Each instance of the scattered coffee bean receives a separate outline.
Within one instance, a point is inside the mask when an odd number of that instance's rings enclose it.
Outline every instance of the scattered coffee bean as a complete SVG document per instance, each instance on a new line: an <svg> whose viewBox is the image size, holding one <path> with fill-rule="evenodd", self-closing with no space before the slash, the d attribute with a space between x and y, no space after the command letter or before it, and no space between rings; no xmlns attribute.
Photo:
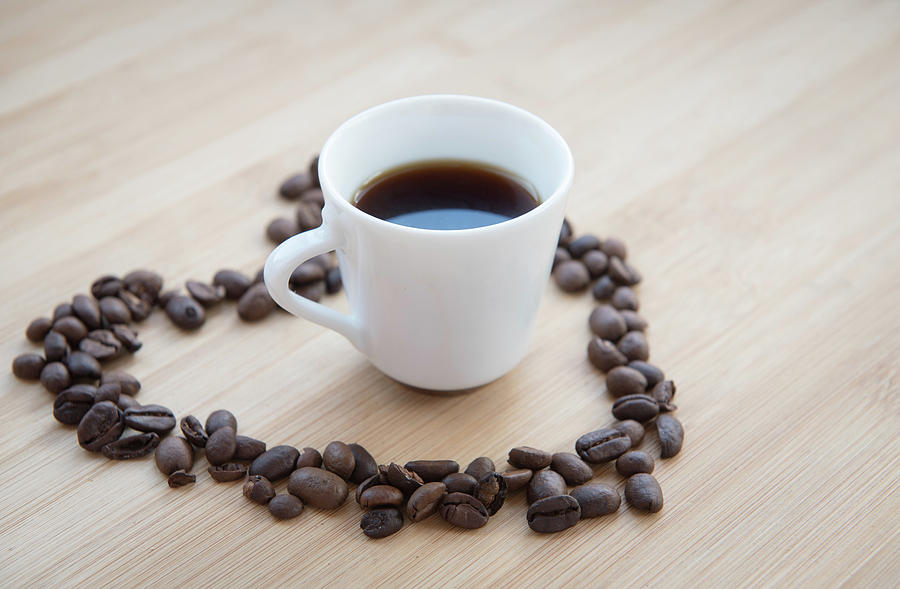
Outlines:
<svg viewBox="0 0 900 589"><path fill-rule="evenodd" d="M592 289L592 293L595 299L599 301L603 301L611 299L617 287L616 283L610 277L605 275L599 278L595 283Z"/></svg>
<svg viewBox="0 0 900 589"><path fill-rule="evenodd" d="M488 522L489 516L487 511L483 504L471 495L456 492L452 492L444 496L440 510L441 517L452 525L468 529L474 529L482 527Z"/></svg>
<svg viewBox="0 0 900 589"><path fill-rule="evenodd" d="M192 484L196 482L196 475L188 473L183 470L177 470L168 476L167 483L170 488L176 488Z"/></svg>
<svg viewBox="0 0 900 589"><path fill-rule="evenodd" d="M46 365L46 360L38 354L30 353L18 355L14 360L12 366L12 372L18 378L25 380L39 380L42 371Z"/></svg>
<svg viewBox="0 0 900 589"><path fill-rule="evenodd" d="M106 457L113 460L126 460L138 458L146 456L153 452L158 446L160 439L158 434L151 432L124 437L104 445L101 449L101 453Z"/></svg>
<svg viewBox="0 0 900 589"><path fill-rule="evenodd" d="M380 473L376 473L376 474L368 478L358 485L355 494L355 498L358 505L361 501L362 495L366 490L375 486L388 484L386 478Z"/></svg>
<svg viewBox="0 0 900 589"><path fill-rule="evenodd" d="M162 436L170 432L176 426L176 419L172 411L165 407L157 404L148 404L140 407L129 409L124 412L125 424L135 430L143 432L153 432Z"/></svg>
<svg viewBox="0 0 900 589"><path fill-rule="evenodd" d="M377 467L377 463L370 453L363 447L355 442L348 445L353 455L354 461L354 467L349 477L350 482L357 484L362 482L378 472Z"/></svg>
<svg viewBox="0 0 900 589"><path fill-rule="evenodd" d="M507 484L507 492L511 493L527 486L533 475L533 471L529 469L515 469L501 473Z"/></svg>
<svg viewBox="0 0 900 589"><path fill-rule="evenodd" d="M244 484L242 490L244 496L254 502L265 505L275 496L276 492L271 482L263 476L259 475L251 475Z"/></svg>
<svg viewBox="0 0 900 589"><path fill-rule="evenodd" d="M130 395L125 394L121 394L116 402L117 406L123 411L134 407L138 407L141 405ZM102 387L107 385L101 385Z"/></svg>
<svg viewBox="0 0 900 589"><path fill-rule="evenodd" d="M473 496L482 503L490 516L495 515L501 508L505 501L508 491L505 479L499 473L493 472L484 476L477 484Z"/></svg>
<svg viewBox="0 0 900 589"><path fill-rule="evenodd" d="M319 156L317 153L311 160L309 166L308 171L314 187L320 187L319 177L318 172Z"/></svg>
<svg viewBox="0 0 900 589"><path fill-rule="evenodd" d="M206 421L205 428L207 435L211 435L217 430L226 427L230 427L236 432L238 428L236 417L230 411L221 409L211 412Z"/></svg>
<svg viewBox="0 0 900 589"><path fill-rule="evenodd" d="M89 330L95 330L102 328L101 312L97 301L92 297L83 294L79 294L73 297L72 308L74 314L85 326Z"/></svg>
<svg viewBox="0 0 900 589"><path fill-rule="evenodd" d="M404 466L405 468L418 474L425 483L440 481L448 475L459 471L459 465L456 461L450 460L417 460L408 462Z"/></svg>
<svg viewBox="0 0 900 589"><path fill-rule="evenodd" d="M660 368L641 360L634 360L628 363L629 367L634 369L643 374L647 382L648 389L652 389L654 387L660 382L664 380L664 373Z"/></svg>
<svg viewBox="0 0 900 589"><path fill-rule="evenodd" d="M128 307L133 321L140 322L149 317L153 309L153 302L145 299L127 290L122 289L116 296Z"/></svg>
<svg viewBox="0 0 900 589"><path fill-rule="evenodd" d="M53 312L52 319L54 322L64 317L73 315L71 304L67 303L61 303L55 307Z"/></svg>
<svg viewBox="0 0 900 589"><path fill-rule="evenodd" d="M634 475L627 480L625 488L625 497L629 504L638 509L654 513L659 512L663 506L663 497L661 489L657 481L651 474L640 473Z"/></svg>
<svg viewBox="0 0 900 589"><path fill-rule="evenodd" d="M490 458L484 457L480 457L473 460L467 467L464 472L475 478L476 482L487 474L496 470L493 462Z"/></svg>
<svg viewBox="0 0 900 589"><path fill-rule="evenodd" d="M624 336L627 331L625 322L619 311L610 305L606 304L601 304L594 309L591 313L588 320L591 331L596 335L605 340L618 340Z"/></svg>
<svg viewBox="0 0 900 589"><path fill-rule="evenodd" d="M110 326L114 336L121 342L124 349L130 353L135 353L142 347L142 343L138 340L136 332L124 325L115 324L115 325Z"/></svg>
<svg viewBox="0 0 900 589"><path fill-rule="evenodd" d="M287 488L289 493L298 497L306 504L319 509L335 509L344 504L348 494L347 484L341 477L327 470L311 467L304 467L291 473Z"/></svg>
<svg viewBox="0 0 900 589"><path fill-rule="evenodd" d="M26 338L33 343L42 343L44 339L51 329L53 324L51 319L44 317L39 317L30 322L26 329Z"/></svg>
<svg viewBox="0 0 900 589"><path fill-rule="evenodd" d="M140 391L141 387L140 383L135 377L128 373L120 370L103 372L100 385L115 383L120 385L122 394L134 396Z"/></svg>
<svg viewBox="0 0 900 589"><path fill-rule="evenodd" d="M313 187L312 179L308 173L302 172L293 175L289 177L283 182L279 188L279 194L287 200L298 200L304 192Z"/></svg>
<svg viewBox="0 0 900 589"><path fill-rule="evenodd" d="M446 486L440 482L427 482L416 490L410 497L406 506L406 513L410 520L414 522L418 522L423 520L437 512L440 507L443 498L446 492Z"/></svg>
<svg viewBox="0 0 900 589"><path fill-rule="evenodd" d="M154 272L146 270L136 270L126 274L123 278L123 283L126 290L151 303L154 303L162 289L163 284L163 280L161 276Z"/></svg>
<svg viewBox="0 0 900 589"><path fill-rule="evenodd" d="M113 359L122 355L124 349L122 343L114 335L111 331L102 329L89 332L87 337L79 342L79 350L91 355L101 362Z"/></svg>
<svg viewBox="0 0 900 589"><path fill-rule="evenodd" d="M573 235L573 231L572 226L568 219L564 219L561 228L558 241L558 245L562 247L567 246L572 239Z"/></svg>
<svg viewBox="0 0 900 589"><path fill-rule="evenodd" d="M72 377L77 378L84 378L92 380L97 380L101 378L102 370L99 361L90 355L80 351L76 351L70 353L65 363Z"/></svg>
<svg viewBox="0 0 900 589"><path fill-rule="evenodd" d="M243 479L247 473L247 466L239 463L227 462L222 464L209 466L208 471L212 479L218 482L231 482Z"/></svg>
<svg viewBox="0 0 900 589"><path fill-rule="evenodd" d="M195 300L189 296L181 295L176 295L169 300L165 308L165 312L169 318L176 326L185 330L194 330L199 328L205 323L206 315L204 308Z"/></svg>
<svg viewBox="0 0 900 589"><path fill-rule="evenodd" d="M270 222L266 228L266 234L268 238L273 244L277 245L300 232L297 224L294 220L283 217L277 217Z"/></svg>
<svg viewBox="0 0 900 589"><path fill-rule="evenodd" d="M99 309L102 316L109 324L125 324L131 322L131 313L127 306L121 299L116 296L107 296L100 299L98 303Z"/></svg>
<svg viewBox="0 0 900 589"><path fill-rule="evenodd" d="M543 533L556 533L574 526L581 518L581 509L578 501L570 495L560 494L555 496L547 497L533 503L529 508L526 516L529 527L536 532Z"/></svg>
<svg viewBox="0 0 900 589"><path fill-rule="evenodd" d="M303 203L313 205L320 210L324 207L324 195L320 188L312 188L303 193L300 199Z"/></svg>
<svg viewBox="0 0 900 589"><path fill-rule="evenodd" d="M353 452L348 445L343 442L337 441L333 441L328 444L322 454L323 460L323 467L327 470L333 472L345 480L348 480L354 469L355 465L355 460Z"/></svg>
<svg viewBox="0 0 900 589"><path fill-rule="evenodd" d="M99 386L94 396L94 401L97 402L108 401L118 405L121 395L121 387L117 384L113 383Z"/></svg>
<svg viewBox="0 0 900 589"><path fill-rule="evenodd" d="M461 493L470 494L474 493L475 488L477 484L477 480L471 475L467 473L462 473L456 472L446 476L442 481L449 493Z"/></svg>
<svg viewBox="0 0 900 589"><path fill-rule="evenodd" d="M305 447L297 456L295 468L298 469L306 466L319 468L322 463L322 456L317 449L309 447Z"/></svg>
<svg viewBox="0 0 900 589"><path fill-rule="evenodd" d="M249 277L238 271L228 269L218 270L214 276L212 282L214 286L220 286L224 288L225 298L232 300L237 300L241 298L250 286L252 282Z"/></svg>
<svg viewBox="0 0 900 589"><path fill-rule="evenodd" d="M567 484L571 486L575 486L583 484L591 480L594 475L592 468L574 453L562 452L553 454L551 459L550 468L561 475Z"/></svg>
<svg viewBox="0 0 900 589"><path fill-rule="evenodd" d="M259 283L251 286L239 300L237 309L239 317L245 321L252 322L261 320L270 315L273 310L277 307L268 292L264 283Z"/></svg>
<svg viewBox="0 0 900 589"><path fill-rule="evenodd" d="M326 252L328 253L320 254L310 259L307 261L316 264L322 267L323 270L327 272L329 269L338 268L337 260L334 252Z"/></svg>
<svg viewBox="0 0 900 589"><path fill-rule="evenodd" d="M188 280L186 283L186 289L191 296L199 303L206 308L212 307L222 301L225 296L225 287L211 285L195 280Z"/></svg>
<svg viewBox="0 0 900 589"><path fill-rule="evenodd" d="M598 250L590 250L581 257L582 262L586 266L592 279L600 278L606 271L609 264L608 257L602 252Z"/></svg>
<svg viewBox="0 0 900 589"><path fill-rule="evenodd" d="M684 432L682 424L673 416L669 414L662 414L657 418L656 422L661 448L661 458L669 458L677 455L680 451L683 444Z"/></svg>
<svg viewBox="0 0 900 589"><path fill-rule="evenodd" d="M217 429L209 435L205 449L207 458L210 463L215 466L223 464L232 460L236 450L237 445L235 431L233 428L227 426Z"/></svg>
<svg viewBox="0 0 900 589"><path fill-rule="evenodd" d="M399 509L392 507L386 507L372 510L363 515L360 525L365 535L372 538L383 538L395 533L401 529L403 525L403 516Z"/></svg>
<svg viewBox="0 0 900 589"><path fill-rule="evenodd" d="M425 482L414 472L406 469L398 464L392 462L389 466L386 472L386 476L389 483L402 491L405 496L409 496Z"/></svg>
<svg viewBox="0 0 900 589"><path fill-rule="evenodd" d="M71 382L71 377L69 371L63 363L59 362L48 362L41 371L40 378L41 383L50 393L57 394L70 386Z"/></svg>
<svg viewBox="0 0 900 589"><path fill-rule="evenodd" d="M174 436L169 436L161 439L156 450L155 461L157 468L165 475L169 475L177 471L189 471L193 465L194 455L194 450L185 438Z"/></svg>
<svg viewBox="0 0 900 589"><path fill-rule="evenodd" d="M566 292L577 292L585 289L590 283L590 276L587 269L584 264L577 260L569 260L561 263L553 272L553 276L559 288Z"/></svg>
<svg viewBox="0 0 900 589"><path fill-rule="evenodd" d="M617 283L621 285L630 286L638 284L642 279L641 274L630 264L617 257L612 257L609 261L608 275Z"/></svg>
<svg viewBox="0 0 900 589"><path fill-rule="evenodd" d="M291 290L297 291L302 287L314 283L319 282L325 279L325 270L323 266L310 260L297 267L292 273L289 279L289 286Z"/></svg>
<svg viewBox="0 0 900 589"><path fill-rule="evenodd" d="M626 309L619 312L625 321L626 325L628 331L645 331L649 324L637 312Z"/></svg>
<svg viewBox="0 0 900 589"><path fill-rule="evenodd" d="M359 503L362 508L367 510L383 506L402 506L404 502L404 497L402 492L395 487L388 485L376 485L370 487L361 493Z"/></svg>
<svg viewBox="0 0 900 589"><path fill-rule="evenodd" d="M672 403L676 390L674 382L670 380L663 380L655 385L651 390L650 394L657 402L659 404L660 412L665 412L674 411L677 407Z"/></svg>
<svg viewBox="0 0 900 589"><path fill-rule="evenodd" d="M624 261L627 257L627 249L624 242L620 239L613 237L609 237L602 242L601 250L609 256L618 258Z"/></svg>
<svg viewBox="0 0 900 589"><path fill-rule="evenodd" d="M184 294L178 289L170 289L161 293L158 298L157 303L160 308L164 309L170 300L176 296L181 296Z"/></svg>
<svg viewBox="0 0 900 589"><path fill-rule="evenodd" d="M88 451L99 452L103 446L118 439L125 427L124 414L116 405L110 402L101 402L93 405L80 421L77 428L77 437L79 445Z"/></svg>
<svg viewBox="0 0 900 589"><path fill-rule="evenodd" d="M78 425L94 404L96 388L90 385L80 384L68 388L57 395L54 401L53 408L53 415L56 420L66 425Z"/></svg>
<svg viewBox="0 0 900 589"><path fill-rule="evenodd" d="M81 320L74 316L66 316L53 323L52 330L63 335L70 346L75 346L83 339L87 336L88 330Z"/></svg>
<svg viewBox="0 0 900 589"><path fill-rule="evenodd" d="M621 498L615 488L603 483L592 483L579 486L573 489L570 494L578 503L580 507L582 519L597 517L610 514L617 511L621 503Z"/></svg>
<svg viewBox="0 0 900 589"><path fill-rule="evenodd" d="M595 236L590 234L586 234L570 241L568 245L568 249L573 258L580 258L589 251L600 249L601 243L599 239Z"/></svg>
<svg viewBox="0 0 900 589"><path fill-rule="evenodd" d="M240 435L235 436L236 443L236 447L233 460L240 461L252 461L262 454L266 451L266 443L248 436Z"/></svg>
<svg viewBox="0 0 900 589"><path fill-rule="evenodd" d="M510 449L507 462L517 468L527 468L533 470L537 470L545 468L551 464L551 457L550 453L534 448L526 446L522 446Z"/></svg>
<svg viewBox="0 0 900 589"><path fill-rule="evenodd" d="M327 294L334 294L340 291L342 287L342 277L339 268L331 268L326 271L325 282L325 286Z"/></svg>
<svg viewBox="0 0 900 589"><path fill-rule="evenodd" d="M94 298L98 300L102 299L103 297L116 296L124 286L122 280L115 276L111 275L104 275L95 280L91 286L91 293Z"/></svg>
<svg viewBox="0 0 900 589"><path fill-rule="evenodd" d="M615 418L619 420L633 420L642 423L649 421L658 415L659 409L658 404L651 396L644 394L632 394L617 399L613 404L612 409L612 413Z"/></svg>
<svg viewBox="0 0 900 589"><path fill-rule="evenodd" d="M299 295L312 301L316 302L320 301L325 294L326 290L324 281L317 282L301 286L295 289L294 292Z"/></svg>
<svg viewBox="0 0 900 589"><path fill-rule="evenodd" d="M554 270L562 263L568 261L572 259L571 255L568 250L563 247L557 247L554 256L552 266L552 270Z"/></svg>
<svg viewBox="0 0 900 589"><path fill-rule="evenodd" d="M64 361L67 357L69 353L69 346L64 336L56 331L51 331L44 340L44 355L48 362Z"/></svg>
<svg viewBox="0 0 900 589"><path fill-rule="evenodd" d="M619 366L610 370L606 376L606 389L615 397L619 397L627 395L643 393L647 388L647 381L643 374L633 368L625 366Z"/></svg>
<svg viewBox="0 0 900 589"><path fill-rule="evenodd" d="M631 288L626 286L619 286L614 291L610 299L611 303L616 309L637 311L639 308L639 302L637 296Z"/></svg>
<svg viewBox="0 0 900 589"><path fill-rule="evenodd" d="M290 519L299 516L303 510L303 502L298 498L289 494L280 494L272 498L268 503L268 508L271 514L278 519Z"/></svg>
<svg viewBox="0 0 900 589"><path fill-rule="evenodd" d="M645 428L639 423L633 420L625 420L623 421L618 421L610 426L612 428L622 432L630 438L632 448L637 447L643 439L645 434Z"/></svg>
<svg viewBox="0 0 900 589"><path fill-rule="evenodd" d="M298 206L295 218L299 231L306 231L320 226L322 222L322 218L321 207L314 203L301 201Z"/></svg>
<svg viewBox="0 0 900 589"><path fill-rule="evenodd" d="M604 340L595 335L589 342L587 350L589 361L597 368L605 372L609 372L616 367L624 365L627 361L627 359L616 346L614 343Z"/></svg>
<svg viewBox="0 0 900 589"><path fill-rule="evenodd" d="M299 453L297 449L288 445L280 445L269 449L258 457L251 463L249 471L251 475L262 475L272 482L276 482L289 476L294 469L298 459ZM207 423L207 433L209 428Z"/></svg>
<svg viewBox="0 0 900 589"><path fill-rule="evenodd" d="M552 496L561 495L566 493L566 482L560 474L552 470L542 470L534 473L527 487L527 499L528 503L533 503L541 499Z"/></svg>
<svg viewBox="0 0 900 589"><path fill-rule="evenodd" d="M576 453L584 460L589 463L599 463L611 461L627 451L631 446L631 440L627 434L614 428L602 428L582 435L576 442Z"/></svg>
<svg viewBox="0 0 900 589"><path fill-rule="evenodd" d="M617 345L620 350L630 361L640 360L645 361L649 359L649 345L642 331L633 331L625 334L619 341Z"/></svg>
<svg viewBox="0 0 900 589"><path fill-rule="evenodd" d="M619 457L616 461L615 467L618 473L627 478L638 473L652 473L654 468L654 461L648 454L642 451L629 451Z"/></svg>

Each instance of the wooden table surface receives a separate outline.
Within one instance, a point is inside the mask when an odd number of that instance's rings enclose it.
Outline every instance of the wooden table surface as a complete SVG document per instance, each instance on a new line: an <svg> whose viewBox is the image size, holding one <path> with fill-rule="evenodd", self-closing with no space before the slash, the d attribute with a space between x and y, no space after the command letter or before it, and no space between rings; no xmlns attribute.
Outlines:
<svg viewBox="0 0 900 589"><path fill-rule="evenodd" d="M270 249L262 230L270 218L293 210L274 194L282 178L305 165L337 124L364 108L401 96L448 92L497 97L538 113L561 131L576 157L576 177L568 213L578 231L623 237L645 279L639 290L655 362L675 381L687 440L680 456L656 463L666 508L652 516L627 508L550 537L527 528L524 498L517 494L482 530L461 531L434 517L379 542L362 536L355 501L331 514L309 508L297 519L281 523L241 496L239 484L214 484L199 457L197 485L172 491L149 459L117 464L78 448L73 430L53 421L49 393L7 374L0 395L0 586L448 585L453 586L895 586L900 578L900 394L900 3L893 1L382 2L166 1L147 2L7 0L0 5L0 348L5 359L36 348L23 339L26 323L88 287L99 274L156 268L172 286L228 266L255 273ZM166 404L180 416L227 407L238 416L241 432L275 443L323 448L331 439L362 442L381 462L450 457L464 464L483 453L503 464L508 448L524 443L554 451L571 450L577 436L611 421L603 377L584 360L591 295L567 296L548 286L531 352L520 366L502 379L466 396L438 397L413 392L383 376L337 334L279 312L257 326L240 323L231 304L213 311L201 332L184 336L158 313L140 327L145 349L118 364L144 382L139 401ZM610 466L597 469L597 479L623 487ZM643 447L658 452L652 432ZM345 310L342 296L328 303Z"/></svg>

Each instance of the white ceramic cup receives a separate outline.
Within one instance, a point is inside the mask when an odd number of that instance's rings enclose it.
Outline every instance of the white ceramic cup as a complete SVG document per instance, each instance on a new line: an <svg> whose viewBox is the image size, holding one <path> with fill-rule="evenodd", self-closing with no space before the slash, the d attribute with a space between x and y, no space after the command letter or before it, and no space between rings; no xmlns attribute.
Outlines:
<svg viewBox="0 0 900 589"><path fill-rule="evenodd" d="M397 100L368 109L343 123L328 139L319 156L319 178L325 201L322 226L287 239L269 255L264 271L265 283L273 298L283 309L341 333L381 371L406 385L433 390L459 390L483 385L507 373L519 363L528 350L538 307L547 282L573 176L573 156L563 138L545 121L515 106L488 99L455 95L427 95ZM352 204L357 190L377 173L411 162L447 158L482 162L511 171L533 185L542 204L523 215L494 225L462 230L431 230L407 227L373 217ZM287 283L292 272L303 261L335 249L351 312L346 315L292 293Z"/></svg>

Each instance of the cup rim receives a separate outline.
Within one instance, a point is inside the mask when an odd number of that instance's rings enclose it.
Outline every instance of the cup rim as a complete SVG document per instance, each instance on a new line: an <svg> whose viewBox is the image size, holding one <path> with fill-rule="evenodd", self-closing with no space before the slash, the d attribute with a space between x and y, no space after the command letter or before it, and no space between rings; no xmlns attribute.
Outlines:
<svg viewBox="0 0 900 589"><path fill-rule="evenodd" d="M563 153L565 169L561 180L549 196L541 200L541 206L562 198L571 186L574 175L574 162L570 148L559 132L543 119L524 109L499 100L458 94L428 94L396 99L369 108L344 121L328 138L320 151L318 163L318 174L325 201L334 205L341 212L356 216L360 221L371 222L387 230L419 235L444 235L448 236L468 235L511 228L525 222L551 207L538 206L516 217L493 224L478 227L462 229L429 229L402 225L378 218L361 210L346 199L330 196L339 194L326 170L332 143L350 126L362 120L378 115L382 110L420 103L444 101L463 102L474 104L488 105L509 110L529 120L545 131L557 144Z"/></svg>

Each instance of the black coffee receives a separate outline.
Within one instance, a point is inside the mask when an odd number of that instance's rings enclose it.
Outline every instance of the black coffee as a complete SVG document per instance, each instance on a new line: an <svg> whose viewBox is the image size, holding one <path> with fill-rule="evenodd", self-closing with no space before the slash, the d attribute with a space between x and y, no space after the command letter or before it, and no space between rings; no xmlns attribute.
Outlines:
<svg viewBox="0 0 900 589"><path fill-rule="evenodd" d="M476 162L449 160L432 160L409 164L381 173L361 187L356 196L355 203L358 208L378 218L409 227L442 230L466 229L496 224L518 216L535 208L539 203L533 191L522 181L504 170Z"/></svg>

